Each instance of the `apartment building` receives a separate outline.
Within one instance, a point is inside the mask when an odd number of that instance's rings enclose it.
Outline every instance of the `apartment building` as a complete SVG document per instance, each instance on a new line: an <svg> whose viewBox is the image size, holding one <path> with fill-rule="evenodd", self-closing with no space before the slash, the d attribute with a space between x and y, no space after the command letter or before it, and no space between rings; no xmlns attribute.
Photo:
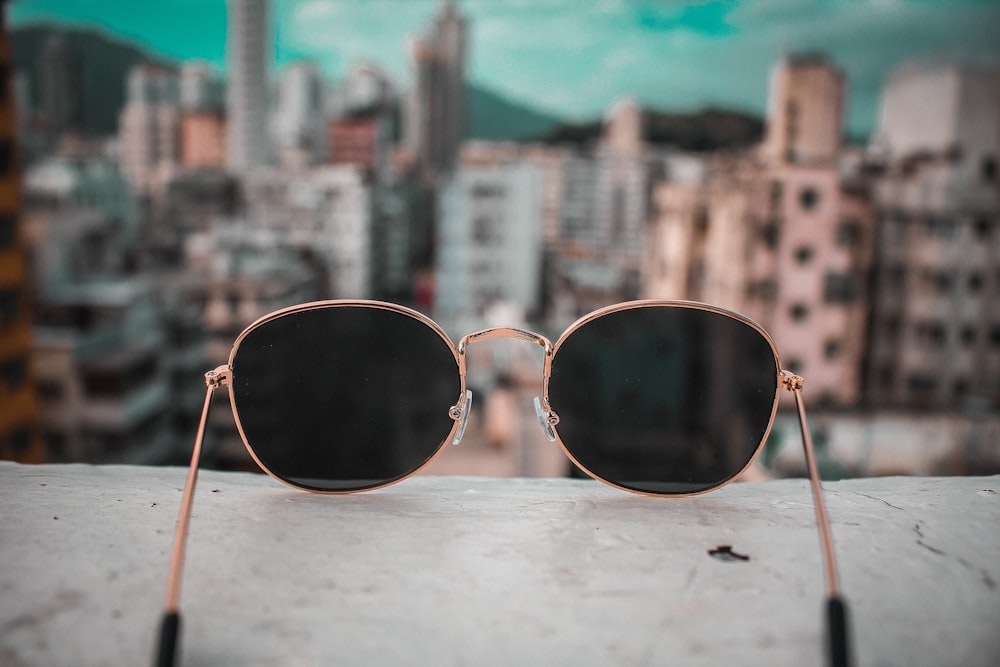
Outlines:
<svg viewBox="0 0 1000 667"><path fill-rule="evenodd" d="M784 367L807 378L807 400L826 406L850 407L860 401L867 340L867 279L875 240L870 193L863 180L844 173L841 167L844 150L840 142L844 79L837 68L816 55L782 58L773 71L767 134L758 150L731 155L671 156L664 163L665 180L656 183L644 277L645 295L703 301L741 312L760 323L776 341Z"/></svg>
<svg viewBox="0 0 1000 667"><path fill-rule="evenodd" d="M874 150L882 171L875 192L879 234L873 297L874 302L867 398L871 404L884 407L960 408L982 403L996 405L1000 398L1000 237L1000 123L1000 68L947 62L910 64L896 71L885 86Z"/></svg>
<svg viewBox="0 0 1000 667"><path fill-rule="evenodd" d="M499 304L511 306L524 316L535 313L540 304L542 257L540 207L541 190L537 171L532 165L519 161L487 166L462 164L449 178L440 195L434 309L434 318L450 332L457 335L482 327L488 310Z"/></svg>

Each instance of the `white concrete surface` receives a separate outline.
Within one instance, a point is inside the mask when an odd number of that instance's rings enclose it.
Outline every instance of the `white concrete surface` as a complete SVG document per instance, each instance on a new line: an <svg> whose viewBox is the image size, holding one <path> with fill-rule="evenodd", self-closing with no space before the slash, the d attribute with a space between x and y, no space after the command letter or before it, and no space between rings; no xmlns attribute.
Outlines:
<svg viewBox="0 0 1000 667"><path fill-rule="evenodd" d="M203 471L195 504L183 594L182 665L822 665L823 583L811 499L804 479L733 485L708 495L675 500L636 497L590 481L420 476L379 492L337 497L306 494L259 475ZM179 468L67 465L26 466L0 462L0 665L144 665L152 661L171 541L185 472ZM996 665L1000 651L1000 477L960 478L878 478L825 484L859 666ZM722 544L751 559L723 562L707 553Z"/></svg>

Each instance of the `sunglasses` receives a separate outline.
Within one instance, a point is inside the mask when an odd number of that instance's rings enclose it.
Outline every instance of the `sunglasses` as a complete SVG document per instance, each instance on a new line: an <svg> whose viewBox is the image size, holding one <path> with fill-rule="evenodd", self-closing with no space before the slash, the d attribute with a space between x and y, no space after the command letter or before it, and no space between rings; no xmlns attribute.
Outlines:
<svg viewBox="0 0 1000 667"><path fill-rule="evenodd" d="M237 337L226 364L206 374L207 389L174 538L157 664L174 665L180 627L179 594L186 538L205 428L214 390L227 386L235 422L247 450L264 472L287 485L312 492L336 494L372 490L399 482L423 469L448 446L462 441L471 409L472 393L466 386L467 350L473 343L507 337L539 345L544 351L542 393L533 402L545 438L558 443L571 461L589 476L625 491L661 497L679 497L708 492L726 485L754 463L768 437L783 389L794 393L820 535L826 583L829 663L838 667L849 663L847 611L840 592L831 535L801 394L803 379L781 368L776 345L762 327L742 315L702 303L674 301L635 301L602 308L576 321L553 343L538 333L512 328L493 328L466 335L455 345L441 327L419 312L397 305L373 301L322 301L281 309L256 320Z"/></svg>

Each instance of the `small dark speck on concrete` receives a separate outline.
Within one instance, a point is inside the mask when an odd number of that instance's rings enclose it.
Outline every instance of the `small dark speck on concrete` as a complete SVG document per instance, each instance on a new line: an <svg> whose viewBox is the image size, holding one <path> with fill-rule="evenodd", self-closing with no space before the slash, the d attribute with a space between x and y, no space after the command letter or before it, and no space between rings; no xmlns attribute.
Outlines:
<svg viewBox="0 0 1000 667"><path fill-rule="evenodd" d="M154 507L158 505L157 504L156 502L152 502L150 506L150 507Z"/></svg>
<svg viewBox="0 0 1000 667"><path fill-rule="evenodd" d="M749 556L744 554L740 554L733 551L731 545L720 545L714 549L707 551L709 555L720 560L727 561L746 561L751 560Z"/></svg>
<svg viewBox="0 0 1000 667"><path fill-rule="evenodd" d="M58 516L53 516L53 520L58 520Z"/></svg>
<svg viewBox="0 0 1000 667"><path fill-rule="evenodd" d="M220 491L220 489L212 489L211 492L214 493L219 493Z"/></svg>

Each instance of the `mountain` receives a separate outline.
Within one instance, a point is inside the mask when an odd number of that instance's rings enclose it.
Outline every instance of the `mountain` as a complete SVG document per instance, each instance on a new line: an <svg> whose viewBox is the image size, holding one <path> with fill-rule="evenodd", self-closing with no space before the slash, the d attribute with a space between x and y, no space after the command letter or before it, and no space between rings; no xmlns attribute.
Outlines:
<svg viewBox="0 0 1000 667"><path fill-rule="evenodd" d="M80 78L83 97L78 115L79 127L86 133L99 136L111 135L117 132L119 113L125 102L125 84L129 70L138 63L154 63L164 67L176 67L177 64L154 59L138 46L113 39L97 31L60 28L46 24L14 29L11 34L14 68L27 72L32 83L30 90L32 108L37 108L39 97L39 58L48 37L61 34L66 49L75 65L75 75ZM511 102L495 92L471 84L468 88L469 134L472 138L491 140L526 140L552 131L559 124L558 120L522 105Z"/></svg>
<svg viewBox="0 0 1000 667"><path fill-rule="evenodd" d="M125 85L129 70L136 64L149 63L176 68L178 64L153 58L139 46L112 38L95 30L66 29L43 24L11 30L12 54L15 68L27 72L31 82L30 90L32 108L37 108L39 93L39 57L48 38L56 34L61 35L81 84L82 97L77 115L80 129L87 135L108 136L117 133L120 112L125 102ZM589 123L572 125L483 87L470 84L467 89L469 117L468 133L470 138L498 141L519 141L540 140L552 143L590 144L600 136L602 124L599 120ZM706 109L689 115L653 110L644 111L644 134L648 142L659 145L670 145L693 151L706 151L749 146L758 141L764 132L761 119L742 112L718 109Z"/></svg>
<svg viewBox="0 0 1000 667"><path fill-rule="evenodd" d="M470 115L468 133L470 138L497 141L523 141L532 140L552 132L562 123L559 119L537 111L527 106L515 103L486 88L470 84L467 88L467 103Z"/></svg>
<svg viewBox="0 0 1000 667"><path fill-rule="evenodd" d="M757 143L763 138L764 124L759 117L739 111L714 108L707 108L691 113L676 113L649 109L643 110L643 133L645 141L653 145L670 146L693 152L709 152L719 150L745 148ZM595 142L603 131L603 122L595 121L590 123L560 125L541 139L547 143L558 144L566 143L583 145Z"/></svg>
<svg viewBox="0 0 1000 667"><path fill-rule="evenodd" d="M40 93L39 86L40 55L49 36L60 35L73 67L73 75L79 78L81 96L77 113L77 122L84 133L101 136L117 133L119 113L125 102L125 86L129 70L138 63L153 63L166 67L175 65L151 57L141 49L125 42L112 39L97 31L78 29L67 30L52 26L37 25L11 30L12 56L14 68L27 72L31 82L30 93L32 108L37 108Z"/></svg>

